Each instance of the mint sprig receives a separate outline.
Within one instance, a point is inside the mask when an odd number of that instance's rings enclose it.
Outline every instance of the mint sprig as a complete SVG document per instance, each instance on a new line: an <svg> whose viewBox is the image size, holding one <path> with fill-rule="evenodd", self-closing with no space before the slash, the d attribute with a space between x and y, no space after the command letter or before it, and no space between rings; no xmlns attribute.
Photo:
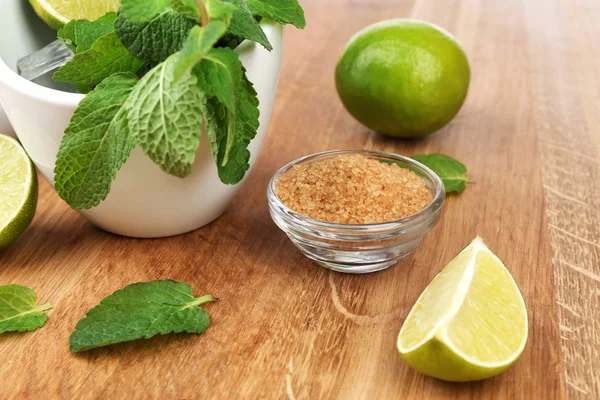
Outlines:
<svg viewBox="0 0 600 400"><path fill-rule="evenodd" d="M118 13L110 13L95 21L77 20L67 24L57 35L76 53L73 58L55 73L55 80L75 83L82 93L90 92L76 110L65 132L58 154L55 169L55 186L61 197L73 208L84 209L96 206L108 195L113 180L135 146L140 146L147 156L169 174L182 178L190 174L201 135L206 134L211 146L220 179L224 184L235 184L241 181L249 167L248 145L255 136L259 126L258 96L236 53L231 49L244 40L256 41L270 51L272 47L257 21L264 17L302 27L305 23L302 9L296 0L122 0L122 6Z"/></svg>

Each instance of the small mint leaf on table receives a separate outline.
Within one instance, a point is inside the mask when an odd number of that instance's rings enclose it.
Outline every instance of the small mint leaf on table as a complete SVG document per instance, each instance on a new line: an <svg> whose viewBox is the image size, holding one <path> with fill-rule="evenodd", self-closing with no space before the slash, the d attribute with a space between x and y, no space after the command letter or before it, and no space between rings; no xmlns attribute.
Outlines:
<svg viewBox="0 0 600 400"><path fill-rule="evenodd" d="M55 169L55 187L60 196L72 207L78 209L88 209L97 205L106 198L117 172L127 159L135 144L128 128L127 114L124 104L138 81L136 75L129 73L118 73L107 78L82 100L73 115L64 135L58 152Z"/></svg>
<svg viewBox="0 0 600 400"><path fill-rule="evenodd" d="M465 165L458 161L444 154L430 154L428 155L419 155L412 157L412 158L428 167L432 170L442 179L447 193L455 192L458 193L462 193L465 189L465 183L470 182L466 176L467 169Z"/></svg>
<svg viewBox="0 0 600 400"><path fill-rule="evenodd" d="M297 0L245 0L252 14L272 19L281 24L294 24L297 28L302 29L306 26L306 21L304 16L304 12Z"/></svg>
<svg viewBox="0 0 600 400"><path fill-rule="evenodd" d="M244 0L225 0L228 2L236 6L237 10L233 14L229 28L229 34L259 43L268 50L271 51L273 48L261 27L255 18Z"/></svg>
<svg viewBox="0 0 600 400"><path fill-rule="evenodd" d="M13 285L0 286L0 334L11 331L23 332L36 330L44 325L48 319L48 315L44 312L52 307L49 305L37 306L37 294L31 289L24 286L11 284Z"/></svg>
<svg viewBox="0 0 600 400"><path fill-rule="evenodd" d="M164 171L169 174L180 177L184 177L190 174L202 130L203 116L203 110L206 99L199 87L195 76L189 73L176 81L174 75L174 70L180 53L176 53L146 74L135 87L127 102L129 125L137 143L141 146L147 156L155 162Z"/></svg>
<svg viewBox="0 0 600 400"><path fill-rule="evenodd" d="M121 0L120 15L134 22L149 21L166 8L171 2L171 0Z"/></svg>
<svg viewBox="0 0 600 400"><path fill-rule="evenodd" d="M130 53L139 59L149 63L154 67L162 62L174 53L180 50L190 31L197 24L196 20L180 14L171 8L167 8L156 15L150 21L136 22L126 18L124 14L119 15L115 23L116 31L120 40Z"/></svg>
<svg viewBox="0 0 600 400"><path fill-rule="evenodd" d="M199 334L204 332L210 324L210 319L207 312L198 306L205 303L214 301L213 296L207 295L195 298L191 287L186 283L177 282L170 280L162 280L149 282L132 284L103 299L100 304L88 311L85 318L79 321L69 339L71 352L79 352L99 347L143 338L148 339L156 335L185 332Z"/></svg>
<svg viewBox="0 0 600 400"><path fill-rule="evenodd" d="M93 87L109 76L121 72L130 72L135 73L145 64L128 52L119 39L116 33L113 32L100 37L94 42L89 50L77 54L54 74L53 79L60 82L71 82L76 84L80 88Z"/></svg>

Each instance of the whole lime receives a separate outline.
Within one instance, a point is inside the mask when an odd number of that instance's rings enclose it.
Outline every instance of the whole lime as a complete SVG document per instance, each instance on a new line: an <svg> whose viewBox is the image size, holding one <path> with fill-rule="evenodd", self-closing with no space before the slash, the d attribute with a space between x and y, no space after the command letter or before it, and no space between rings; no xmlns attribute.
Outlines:
<svg viewBox="0 0 600 400"><path fill-rule="evenodd" d="M336 87L345 108L360 122L371 129L390 136L402 138L422 137L443 127L457 114L467 95L470 78L470 70L467 58L459 44L449 33L434 25L423 21L404 19L393 19L374 24L357 33L348 43L338 63L336 70Z"/></svg>

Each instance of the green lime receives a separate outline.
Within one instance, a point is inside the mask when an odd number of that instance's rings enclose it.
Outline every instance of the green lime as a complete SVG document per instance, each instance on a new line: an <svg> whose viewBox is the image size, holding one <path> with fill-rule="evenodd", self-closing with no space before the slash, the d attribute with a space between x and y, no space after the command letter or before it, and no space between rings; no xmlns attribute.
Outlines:
<svg viewBox="0 0 600 400"><path fill-rule="evenodd" d="M121 4L121 0L29 0L37 15L48 25L55 30L59 29L72 19L79 19L96 20L108 12L118 10Z"/></svg>
<svg viewBox="0 0 600 400"><path fill-rule="evenodd" d="M0 249L7 246L17 239L30 224L35 214L37 204L38 192L37 176L33 165L27 154L17 141L7 136L0 134Z"/></svg>
<svg viewBox="0 0 600 400"><path fill-rule="evenodd" d="M506 370L515 363L523 351L528 337L528 319L525 303L514 279L498 257L493 254L480 238L476 238L473 242L454 258L432 281L423 292L410 312L400 331L397 346L400 356L413 368L429 376L449 381L469 381L489 378Z"/></svg>
<svg viewBox="0 0 600 400"><path fill-rule="evenodd" d="M457 114L466 97L470 79L470 70L467 58L459 44L450 34L438 27L427 22L407 19L393 19L374 24L357 33L348 43L337 65L336 72L336 87L344 106L359 122L376 131L390 136L404 138L422 137L443 127Z"/></svg>

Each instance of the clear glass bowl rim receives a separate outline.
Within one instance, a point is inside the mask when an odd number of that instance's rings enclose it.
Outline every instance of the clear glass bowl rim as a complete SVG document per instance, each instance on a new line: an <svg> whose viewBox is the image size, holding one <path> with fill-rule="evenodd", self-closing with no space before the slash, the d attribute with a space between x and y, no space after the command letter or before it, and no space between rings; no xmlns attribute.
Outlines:
<svg viewBox="0 0 600 400"><path fill-rule="evenodd" d="M370 150L332 150L311 154L297 159L281 167L272 178L268 187L268 198L271 205L276 206L276 212L285 214L286 219L292 217L304 225L312 227L343 232L376 232L396 230L405 228L409 225L417 225L428 220L437 214L442 207L445 199L445 187L440 177L432 170L423 164L409 157L389 152ZM314 219L296 212L286 206L277 196L275 190L276 183L280 176L295 165L321 158L327 158L343 154L359 154L378 159L384 159L400 161L411 165L419 169L433 182L435 190L431 202L424 208L416 213L398 220L369 224L351 224L331 223Z"/></svg>

